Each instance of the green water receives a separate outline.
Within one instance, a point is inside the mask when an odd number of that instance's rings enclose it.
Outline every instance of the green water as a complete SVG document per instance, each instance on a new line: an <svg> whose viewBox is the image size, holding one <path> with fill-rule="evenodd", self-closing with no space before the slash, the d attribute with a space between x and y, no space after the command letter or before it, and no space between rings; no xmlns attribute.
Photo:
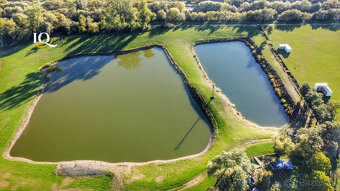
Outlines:
<svg viewBox="0 0 340 191"><path fill-rule="evenodd" d="M207 145L211 134L209 124L202 112L189 93L181 77L171 64L161 48L154 48L146 50L117 56L87 56L66 60L59 63L63 70L53 74L44 94L34 111L27 128L11 150L11 156L23 157L37 161L97 160L112 162L120 162L127 161L136 162L160 159L171 159L201 152Z"/></svg>
<svg viewBox="0 0 340 191"><path fill-rule="evenodd" d="M224 42L222 43L217 43L203 44L195 46L195 50L202 65L209 77L222 91L230 100L242 114L247 119L263 126L280 126L286 124L288 120L287 116L266 75L256 61L251 53L249 48L242 42Z"/></svg>

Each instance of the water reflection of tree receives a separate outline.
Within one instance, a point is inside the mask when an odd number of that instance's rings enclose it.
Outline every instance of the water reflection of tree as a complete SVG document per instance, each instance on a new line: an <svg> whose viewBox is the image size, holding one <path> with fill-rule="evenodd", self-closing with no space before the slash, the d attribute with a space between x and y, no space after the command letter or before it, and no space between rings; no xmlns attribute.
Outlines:
<svg viewBox="0 0 340 191"><path fill-rule="evenodd" d="M149 49L143 50L144 54L144 56L148 59L156 55L153 53L151 48Z"/></svg>
<svg viewBox="0 0 340 191"><path fill-rule="evenodd" d="M123 67L128 70L138 69L136 68L140 67L140 64L142 60L143 59L139 56L141 55L141 51L136 51L138 52L127 53L129 54L118 55L117 58L119 59L118 63L118 67L119 66Z"/></svg>

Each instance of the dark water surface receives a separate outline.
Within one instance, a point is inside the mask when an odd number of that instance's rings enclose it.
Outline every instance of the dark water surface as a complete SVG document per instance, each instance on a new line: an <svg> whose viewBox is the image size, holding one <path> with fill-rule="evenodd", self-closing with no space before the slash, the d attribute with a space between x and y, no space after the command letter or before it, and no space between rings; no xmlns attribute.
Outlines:
<svg viewBox="0 0 340 191"><path fill-rule="evenodd" d="M43 96L36 107L28 126L11 151L12 156L24 157L37 161L95 160L99 160L111 162L136 161L147 161L159 159L171 159L201 152L207 145L211 134L208 121L189 93L181 78L169 61L162 49L158 48L154 48L146 50L116 56L84 56L63 61L58 64L64 69L51 75L51 82L47 87L47 91Z"/></svg>
<svg viewBox="0 0 340 191"><path fill-rule="evenodd" d="M224 42L218 43L203 44L195 46L195 50L204 69L210 78L222 91L228 97L232 103L236 105L237 110L241 112L244 117L251 121L263 126L280 126L286 124L288 120L284 110L270 83L270 82L261 68L256 62L248 47L242 42Z"/></svg>

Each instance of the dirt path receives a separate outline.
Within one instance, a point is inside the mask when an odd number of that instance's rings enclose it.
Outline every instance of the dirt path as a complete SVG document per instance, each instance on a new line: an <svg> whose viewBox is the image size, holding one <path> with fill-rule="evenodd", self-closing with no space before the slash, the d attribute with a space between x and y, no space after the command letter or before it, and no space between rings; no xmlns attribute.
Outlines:
<svg viewBox="0 0 340 191"><path fill-rule="evenodd" d="M200 174L193 179L186 183L182 186L178 188L173 189L170 191L181 191L196 185L203 181L207 176L207 172L205 170L204 172Z"/></svg>

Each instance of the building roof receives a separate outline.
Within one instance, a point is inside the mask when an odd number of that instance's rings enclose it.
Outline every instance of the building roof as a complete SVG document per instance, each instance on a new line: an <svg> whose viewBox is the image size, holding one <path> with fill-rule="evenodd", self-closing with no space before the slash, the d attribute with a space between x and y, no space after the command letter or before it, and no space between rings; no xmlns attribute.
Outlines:
<svg viewBox="0 0 340 191"><path fill-rule="evenodd" d="M327 92L331 92L332 94L332 91L328 85L327 83L315 83L315 89L317 89L319 87L323 87Z"/></svg>
<svg viewBox="0 0 340 191"><path fill-rule="evenodd" d="M269 165L271 166L271 170L279 170L284 169L293 170L293 165L291 161L277 161L273 162Z"/></svg>
<svg viewBox="0 0 340 191"><path fill-rule="evenodd" d="M279 47L284 48L287 50L291 51L293 49L288 45L290 44L279 44Z"/></svg>

